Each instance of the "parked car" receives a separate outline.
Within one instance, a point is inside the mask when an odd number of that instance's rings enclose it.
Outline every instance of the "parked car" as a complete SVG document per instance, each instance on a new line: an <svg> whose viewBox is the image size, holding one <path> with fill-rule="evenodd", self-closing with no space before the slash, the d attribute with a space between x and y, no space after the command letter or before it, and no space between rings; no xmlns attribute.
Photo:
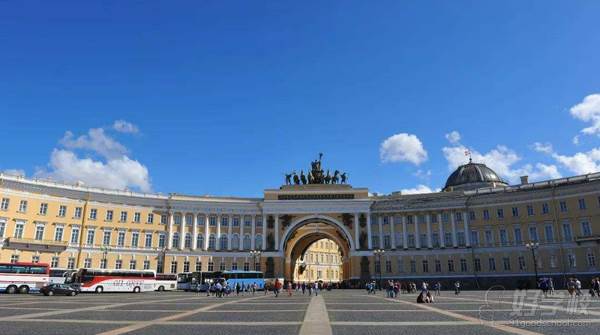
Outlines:
<svg viewBox="0 0 600 335"><path fill-rule="evenodd" d="M60 295L74 296L78 294L79 294L80 291L78 287L72 286L68 284L58 284L54 283L56 284L50 284L41 288L39 292L45 295L45 296Z"/></svg>

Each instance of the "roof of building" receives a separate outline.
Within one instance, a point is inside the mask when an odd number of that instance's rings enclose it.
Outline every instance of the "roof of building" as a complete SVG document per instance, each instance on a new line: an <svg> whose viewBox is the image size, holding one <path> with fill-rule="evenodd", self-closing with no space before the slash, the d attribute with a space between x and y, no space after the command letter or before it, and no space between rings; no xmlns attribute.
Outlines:
<svg viewBox="0 0 600 335"><path fill-rule="evenodd" d="M457 190L469 190L486 187L501 187L508 186L508 183L498 176L496 172L495 172L484 164L480 163L473 163L470 159L469 163L459 166L448 178L444 187L444 191Z"/></svg>

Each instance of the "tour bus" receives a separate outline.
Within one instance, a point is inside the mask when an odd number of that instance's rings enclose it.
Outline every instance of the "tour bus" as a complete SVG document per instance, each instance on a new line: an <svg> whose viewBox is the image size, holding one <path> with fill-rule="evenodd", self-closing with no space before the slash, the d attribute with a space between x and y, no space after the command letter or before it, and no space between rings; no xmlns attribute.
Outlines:
<svg viewBox="0 0 600 335"><path fill-rule="evenodd" d="M54 284L62 284L69 283L72 276L72 274L77 270L62 268L51 268L49 272L49 283Z"/></svg>
<svg viewBox="0 0 600 335"><path fill-rule="evenodd" d="M256 284L258 290L263 290L265 285L265 281L263 272L257 271L250 271L233 270L222 272L222 277L224 277L231 289L234 290L238 282L240 286L248 287L251 285Z"/></svg>
<svg viewBox="0 0 600 335"><path fill-rule="evenodd" d="M213 283L216 279L215 272L186 272L177 274L177 289L187 291L206 291L211 283ZM200 287L197 286L200 285Z"/></svg>
<svg viewBox="0 0 600 335"><path fill-rule="evenodd" d="M156 273L152 270L133 270L111 269L98 269L82 268L73 274L72 283L77 284L80 288L82 292L94 292L98 293L107 292L132 292L137 293L151 291L155 291Z"/></svg>
<svg viewBox="0 0 600 335"><path fill-rule="evenodd" d="M49 283L49 265L42 263L30 263L18 262L16 263L0 263L0 292L5 292L10 294L19 293L25 294L31 292L38 292L40 288L41 288Z"/></svg>
<svg viewBox="0 0 600 335"><path fill-rule="evenodd" d="M158 291L174 290L178 289L178 279L177 275L171 274L157 274L156 277L155 286L155 290Z"/></svg>

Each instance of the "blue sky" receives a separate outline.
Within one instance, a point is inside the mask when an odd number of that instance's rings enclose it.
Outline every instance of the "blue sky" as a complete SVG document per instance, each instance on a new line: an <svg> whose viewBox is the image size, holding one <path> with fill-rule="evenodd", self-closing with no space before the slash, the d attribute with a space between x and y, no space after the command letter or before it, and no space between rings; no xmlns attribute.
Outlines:
<svg viewBox="0 0 600 335"><path fill-rule="evenodd" d="M538 180L595 171L600 168L600 2L591 1L227 1L122 1L84 2L4 1L0 5L0 109L3 144L0 148L0 169L36 176L112 187L195 194L261 196L263 188L279 187L286 171L306 169L319 152L324 152L324 166L349 172L351 184L378 192L432 190L442 187L452 167L466 161L463 149L471 149L475 160L486 162L511 182L525 173Z"/></svg>

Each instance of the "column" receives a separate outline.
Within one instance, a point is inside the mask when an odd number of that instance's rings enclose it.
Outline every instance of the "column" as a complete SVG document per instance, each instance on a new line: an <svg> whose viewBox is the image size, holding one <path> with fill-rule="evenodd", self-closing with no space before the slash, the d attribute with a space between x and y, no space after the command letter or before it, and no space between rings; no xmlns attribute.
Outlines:
<svg viewBox="0 0 600 335"><path fill-rule="evenodd" d="M367 218L367 228L368 248L369 250L373 249L372 244L372 236L371 219L371 215L369 211L367 214L366 212Z"/></svg>
<svg viewBox="0 0 600 335"><path fill-rule="evenodd" d="M194 250L194 252L197 248L198 228L198 220L197 218L198 214L196 213L194 213L193 223L192 236L192 250Z"/></svg>
<svg viewBox="0 0 600 335"><path fill-rule="evenodd" d="M415 236L415 245L417 249L420 249L421 247L420 232L419 228L418 215L413 215L413 221L415 229L414 228Z"/></svg>
<svg viewBox="0 0 600 335"><path fill-rule="evenodd" d="M251 230L251 250L255 250L255 242L256 224L256 215L252 215Z"/></svg>
<svg viewBox="0 0 600 335"><path fill-rule="evenodd" d="M171 210L168 214L169 215L168 220L168 228L167 226L168 234L167 249L172 249L173 232L174 226L174 214Z"/></svg>
<svg viewBox="0 0 600 335"><path fill-rule="evenodd" d="M183 250L185 246L185 233L186 217L185 213L181 213L180 228L179 246L179 250Z"/></svg>
<svg viewBox="0 0 600 335"><path fill-rule="evenodd" d="M279 215L277 214L274 216L275 220L274 225L275 229L274 236L274 241L275 247L274 245L274 250L278 250L279 244Z"/></svg>
<svg viewBox="0 0 600 335"><path fill-rule="evenodd" d="M204 245L204 250L208 250L209 246L209 237L210 233L209 226L210 217L210 213L205 213L205 236Z"/></svg>
<svg viewBox="0 0 600 335"><path fill-rule="evenodd" d="M456 222L455 213L451 211L450 216L451 220L452 238L453 247L455 248L458 247L457 238Z"/></svg>
<svg viewBox="0 0 600 335"><path fill-rule="evenodd" d="M470 219L466 210L465 212L464 210L463 215L464 229L465 237L465 241L466 247L470 247L471 246L470 235L469 221Z"/></svg>
<svg viewBox="0 0 600 335"><path fill-rule="evenodd" d="M220 250L220 246L221 228L221 215L217 215L216 221L217 219L216 239L215 248L216 250Z"/></svg>
<svg viewBox="0 0 600 335"><path fill-rule="evenodd" d="M267 221L267 216L265 215L263 215L262 226L262 250L266 250L266 244L267 228L266 219Z"/></svg>
<svg viewBox="0 0 600 335"><path fill-rule="evenodd" d="M354 236L355 250L361 249L360 248L360 242L359 237L360 233L359 228L359 213L354 213Z"/></svg>
<svg viewBox="0 0 600 335"><path fill-rule="evenodd" d="M425 218L426 220L427 238L428 248L431 249L433 248L432 239L432 233L431 220L431 216L430 214L426 214Z"/></svg>
<svg viewBox="0 0 600 335"><path fill-rule="evenodd" d="M378 216L378 220L379 236L379 247L380 249L384 249L384 242L383 221L383 215L379 215L381 216Z"/></svg>
<svg viewBox="0 0 600 335"><path fill-rule="evenodd" d="M393 215L387 218L390 225L391 243L391 247L392 249L396 249L395 230L395 219L394 221L395 216Z"/></svg>
<svg viewBox="0 0 600 335"><path fill-rule="evenodd" d="M442 220L442 216L441 213L438 213L437 216L439 218L437 218L439 230L439 243L441 248L445 248L445 237L444 228Z"/></svg>
<svg viewBox="0 0 600 335"><path fill-rule="evenodd" d="M403 235L403 247L404 249L408 249L408 236L407 225L407 221L406 216L402 216L401 219L402 219Z"/></svg>
<svg viewBox="0 0 600 335"><path fill-rule="evenodd" d="M232 250L232 243L231 245L232 239L232 233L233 227L232 229L233 221L233 217L232 215L228 215L227 217L228 223L228 237L227 250Z"/></svg>
<svg viewBox="0 0 600 335"><path fill-rule="evenodd" d="M241 215L239 219L239 246L238 250L242 251L243 250L244 234L244 230L245 216L243 215Z"/></svg>

